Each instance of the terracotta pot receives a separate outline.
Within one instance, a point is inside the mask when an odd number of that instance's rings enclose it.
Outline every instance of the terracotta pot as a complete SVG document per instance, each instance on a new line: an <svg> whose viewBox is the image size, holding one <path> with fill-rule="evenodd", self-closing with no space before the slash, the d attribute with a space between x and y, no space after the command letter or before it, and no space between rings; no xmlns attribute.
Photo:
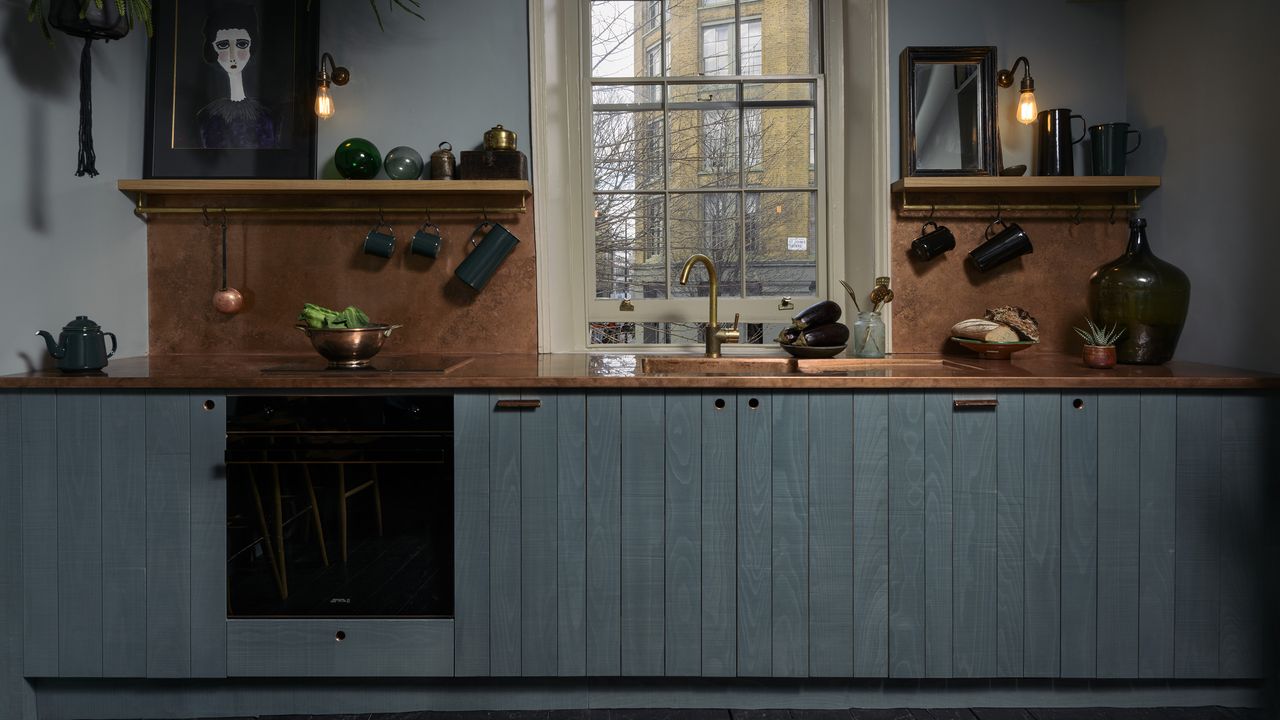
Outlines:
<svg viewBox="0 0 1280 720"><path fill-rule="evenodd" d="M1114 345L1103 346L1089 345L1083 345L1083 362L1088 367L1098 369L1109 369L1115 366L1117 359L1117 353Z"/></svg>

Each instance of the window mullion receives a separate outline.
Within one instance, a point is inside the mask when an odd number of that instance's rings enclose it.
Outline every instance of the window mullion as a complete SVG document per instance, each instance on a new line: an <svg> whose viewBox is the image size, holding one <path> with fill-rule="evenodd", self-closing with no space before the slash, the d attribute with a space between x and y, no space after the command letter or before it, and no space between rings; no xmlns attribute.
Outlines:
<svg viewBox="0 0 1280 720"><path fill-rule="evenodd" d="M664 297L669 300L671 296L671 250L669 233L670 229L670 187L669 180L671 135L669 107L670 101L670 89L668 73L671 58L667 57L668 53L666 17L667 4L673 0L662 0L661 7L660 43L663 57L661 70L662 84L662 121L663 133L661 174L662 180L663 216L661 241L662 245L662 259L664 267Z"/></svg>

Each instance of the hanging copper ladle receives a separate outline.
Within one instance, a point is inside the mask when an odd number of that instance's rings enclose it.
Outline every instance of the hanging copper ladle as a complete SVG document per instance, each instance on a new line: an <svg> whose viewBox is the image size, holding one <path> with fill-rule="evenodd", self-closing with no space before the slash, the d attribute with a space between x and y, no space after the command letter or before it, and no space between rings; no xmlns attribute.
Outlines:
<svg viewBox="0 0 1280 720"><path fill-rule="evenodd" d="M242 295L237 289L228 287L227 280L227 225L226 212L224 208L221 223L222 273L222 283L220 289L213 294L213 306L220 313L231 315L237 314L243 309L244 299ZM206 225L208 222L207 211L205 215Z"/></svg>

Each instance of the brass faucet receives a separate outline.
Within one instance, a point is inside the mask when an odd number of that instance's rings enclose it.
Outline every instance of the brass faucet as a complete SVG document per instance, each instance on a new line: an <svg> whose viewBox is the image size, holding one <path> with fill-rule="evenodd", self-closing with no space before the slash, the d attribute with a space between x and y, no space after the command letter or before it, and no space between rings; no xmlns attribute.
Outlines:
<svg viewBox="0 0 1280 720"><path fill-rule="evenodd" d="M722 343L738 343L740 339L740 333L737 327L741 315L736 313L732 329L720 329L717 318L718 279L716 270L712 260L704 254L694 254L686 261L681 272L680 281L682 285L687 284L689 274L694 264L700 262L705 265L709 274L710 286L709 296L710 302L710 314L709 321L704 330L706 351L706 356L710 358L721 358L720 348Z"/></svg>

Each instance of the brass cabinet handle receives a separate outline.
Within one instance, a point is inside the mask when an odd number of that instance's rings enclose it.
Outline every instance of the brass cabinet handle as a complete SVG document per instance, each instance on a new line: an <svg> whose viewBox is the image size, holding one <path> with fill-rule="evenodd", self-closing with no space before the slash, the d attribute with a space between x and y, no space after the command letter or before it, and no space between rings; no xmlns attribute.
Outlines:
<svg viewBox="0 0 1280 720"><path fill-rule="evenodd" d="M994 398L985 398L981 399L957 399L953 400L953 409L959 409L986 408L994 408L998 406L998 399Z"/></svg>
<svg viewBox="0 0 1280 720"><path fill-rule="evenodd" d="M495 402L495 410L512 410L535 409L540 408L541 404L541 399L504 399Z"/></svg>

